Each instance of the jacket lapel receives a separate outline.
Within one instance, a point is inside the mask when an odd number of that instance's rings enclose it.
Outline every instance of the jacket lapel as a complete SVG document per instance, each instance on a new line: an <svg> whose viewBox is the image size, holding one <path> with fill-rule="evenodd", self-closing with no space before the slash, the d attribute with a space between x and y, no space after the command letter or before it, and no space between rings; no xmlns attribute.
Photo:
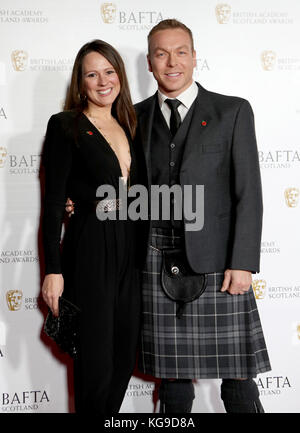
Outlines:
<svg viewBox="0 0 300 433"><path fill-rule="evenodd" d="M144 110L138 117L139 126L140 132L140 136L145 157L147 172L148 182L150 186L151 182L151 134L155 107L156 101L156 92L152 97L147 100L147 104Z"/></svg>

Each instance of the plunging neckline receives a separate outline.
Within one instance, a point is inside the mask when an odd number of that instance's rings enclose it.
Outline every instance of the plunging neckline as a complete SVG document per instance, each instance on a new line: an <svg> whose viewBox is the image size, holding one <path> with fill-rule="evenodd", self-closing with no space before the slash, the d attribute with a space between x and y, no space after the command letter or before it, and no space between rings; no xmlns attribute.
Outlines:
<svg viewBox="0 0 300 433"><path fill-rule="evenodd" d="M127 141L129 149L130 157L130 163L127 177L123 176L123 174L121 166L120 161L116 153L100 130L93 124L84 112L81 113L88 122L97 132L103 139L110 150L113 154L115 159L116 159L120 174L122 179L126 178L126 185L128 181L129 180L131 167L132 160L131 147L131 143L129 139L128 138L127 132L121 127L123 130L125 134Z"/></svg>

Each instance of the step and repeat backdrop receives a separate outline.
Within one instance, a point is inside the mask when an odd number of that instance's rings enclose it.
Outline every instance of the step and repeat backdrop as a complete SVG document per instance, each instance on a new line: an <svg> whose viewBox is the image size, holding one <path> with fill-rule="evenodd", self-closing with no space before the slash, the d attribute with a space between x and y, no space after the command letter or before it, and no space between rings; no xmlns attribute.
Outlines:
<svg viewBox="0 0 300 433"><path fill-rule="evenodd" d="M154 25L164 18L178 18L193 30L197 58L194 78L209 90L229 95L241 96L249 100L254 109L264 198L264 219L261 249L261 273L255 275L253 284L273 370L256 378L266 412L300 412L300 276L299 267L300 245L300 206L299 202L300 180L300 49L300 0L229 0L224 3L217 0L151 0L116 0L109 2L98 0L0 0L0 221L0 413L73 412L72 363L69 357L59 352L43 334L42 328L47 310L39 297L43 271L43 253L40 240L41 188L40 156L47 122L50 116L62 109L74 59L79 48L86 42L96 38L103 39L116 47L124 58L134 103L154 94L156 87L152 74L146 69L147 34ZM157 412L156 381L151 377L143 377L137 371L130 381L121 412ZM225 412L220 397L220 380L197 380L193 412Z"/></svg>

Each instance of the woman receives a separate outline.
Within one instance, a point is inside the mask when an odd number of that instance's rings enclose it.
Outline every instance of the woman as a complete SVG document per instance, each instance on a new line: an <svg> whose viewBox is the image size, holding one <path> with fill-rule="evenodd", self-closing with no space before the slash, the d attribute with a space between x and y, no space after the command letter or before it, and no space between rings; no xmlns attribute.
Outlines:
<svg viewBox="0 0 300 433"><path fill-rule="evenodd" d="M139 328L140 300L137 270L135 266L134 226L131 220L118 220L120 205L118 200L101 201L96 195L97 187L106 184L112 185L118 193L119 178L132 185L136 180L136 161L133 153L132 142L136 127L136 119L123 62L117 51L106 42L95 40L81 47L75 60L64 111L51 117L48 124L44 150L45 182L45 205L43 221L43 232L46 268L46 274L42 289L43 297L55 316L59 314L58 300L61 295L81 308L80 339L79 356L74 365L75 400L76 412L87 411L94 413L114 413L119 411L134 366ZM68 196L75 204L75 212L70 220L65 233L62 256L60 252L60 240L65 204ZM115 212L116 219L98 220L95 207L104 204L103 209Z"/></svg>

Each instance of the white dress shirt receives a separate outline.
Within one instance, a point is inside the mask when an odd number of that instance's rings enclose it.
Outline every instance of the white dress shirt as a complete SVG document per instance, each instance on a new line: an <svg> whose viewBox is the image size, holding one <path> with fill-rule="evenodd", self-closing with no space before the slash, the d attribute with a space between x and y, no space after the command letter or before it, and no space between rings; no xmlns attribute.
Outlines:
<svg viewBox="0 0 300 433"><path fill-rule="evenodd" d="M170 122L171 110L169 106L165 102L166 99L175 99L180 100L181 104L178 108L179 113L182 121L183 121L189 109L198 95L198 87L194 80L193 83L184 91L175 98L170 98L162 93L159 89L158 92L158 100L160 108L168 126L170 127Z"/></svg>

